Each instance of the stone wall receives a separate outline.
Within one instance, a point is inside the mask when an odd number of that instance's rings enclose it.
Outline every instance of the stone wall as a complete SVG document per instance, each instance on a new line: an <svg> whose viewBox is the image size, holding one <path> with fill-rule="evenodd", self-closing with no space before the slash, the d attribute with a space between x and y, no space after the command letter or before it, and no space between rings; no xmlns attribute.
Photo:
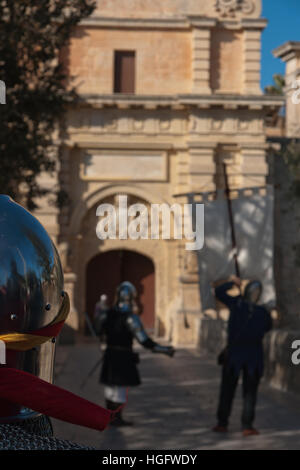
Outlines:
<svg viewBox="0 0 300 470"><path fill-rule="evenodd" d="M77 77L75 84L79 93L86 94L112 94L114 84L113 80L114 72L114 50L132 50L136 52L136 94L142 95L184 93L191 92L192 80L191 62L192 58L192 44L189 32L185 31L139 30L125 31L121 29L111 29L108 34L107 29L80 28L72 39L69 50L68 67L70 75Z"/></svg>

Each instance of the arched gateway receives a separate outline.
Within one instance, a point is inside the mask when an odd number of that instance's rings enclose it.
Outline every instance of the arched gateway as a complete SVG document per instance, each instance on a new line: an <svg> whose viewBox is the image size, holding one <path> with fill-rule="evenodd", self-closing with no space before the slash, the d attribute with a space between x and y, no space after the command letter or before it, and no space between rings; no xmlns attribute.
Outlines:
<svg viewBox="0 0 300 470"><path fill-rule="evenodd" d="M86 311L92 317L95 305L99 299L100 295L104 294L108 295L108 299L110 306L114 301L116 287L125 280L133 283L137 289L139 298L139 304L142 314L143 322L146 328L153 329L155 322L155 272L154 265L150 258L130 250L112 250L98 254L91 259L87 265L86 272Z"/></svg>

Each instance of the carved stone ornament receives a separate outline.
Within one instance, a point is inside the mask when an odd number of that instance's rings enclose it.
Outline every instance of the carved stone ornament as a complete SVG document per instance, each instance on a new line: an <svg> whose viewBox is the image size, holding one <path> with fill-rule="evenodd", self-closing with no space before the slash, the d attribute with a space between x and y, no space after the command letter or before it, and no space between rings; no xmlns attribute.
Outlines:
<svg viewBox="0 0 300 470"><path fill-rule="evenodd" d="M224 120L218 119L212 119L211 122L211 130L215 131L219 131L222 130L224 124Z"/></svg>
<svg viewBox="0 0 300 470"><path fill-rule="evenodd" d="M221 16L231 16L231 17L235 16L236 12L239 11L247 15L252 13L254 9L254 4L253 0L216 0L215 7L218 12L220 12Z"/></svg>
<svg viewBox="0 0 300 470"><path fill-rule="evenodd" d="M165 131L170 130L171 126L171 120L169 119L161 119L159 122L159 126L161 131Z"/></svg>
<svg viewBox="0 0 300 470"><path fill-rule="evenodd" d="M238 123L238 129L241 131L245 131L249 129L249 121L247 120L240 120Z"/></svg>
<svg viewBox="0 0 300 470"><path fill-rule="evenodd" d="M133 125L133 129L137 131L140 131L144 130L145 125L145 121L143 120L137 120L135 119L132 121Z"/></svg>

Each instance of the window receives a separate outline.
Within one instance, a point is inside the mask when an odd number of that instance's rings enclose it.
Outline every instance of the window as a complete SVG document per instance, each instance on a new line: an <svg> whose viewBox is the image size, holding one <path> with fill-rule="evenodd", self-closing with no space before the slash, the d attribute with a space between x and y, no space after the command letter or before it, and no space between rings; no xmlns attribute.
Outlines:
<svg viewBox="0 0 300 470"><path fill-rule="evenodd" d="M115 51L114 76L114 93L135 93L135 51Z"/></svg>

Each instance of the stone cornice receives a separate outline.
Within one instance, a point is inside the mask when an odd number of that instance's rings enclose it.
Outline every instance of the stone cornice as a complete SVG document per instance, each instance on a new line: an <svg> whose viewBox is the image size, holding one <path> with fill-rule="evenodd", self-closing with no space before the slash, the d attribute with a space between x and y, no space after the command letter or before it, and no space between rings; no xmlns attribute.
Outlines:
<svg viewBox="0 0 300 470"><path fill-rule="evenodd" d="M225 109L235 109L243 107L255 110L262 109L266 107L281 107L285 102L285 97L276 97L264 95L233 95L227 94L221 95L215 95L217 94L207 96L203 95L195 95L191 94L189 95L178 95L178 98L181 104L188 105L193 105L201 107L202 104L206 104L210 107L216 106L221 107Z"/></svg>
<svg viewBox="0 0 300 470"><path fill-rule="evenodd" d="M100 141L94 142L89 140L87 141L75 141L71 139L63 139L61 142L64 146L73 148L74 147L82 149L86 149L95 150L99 149L116 150L126 150L126 143L122 142L110 142ZM159 143L151 142L153 143L145 142L130 142L130 145L128 147L129 150L137 150L162 151L166 151L174 149L174 145L170 143Z"/></svg>
<svg viewBox="0 0 300 470"><path fill-rule="evenodd" d="M288 41L282 45L272 51L273 55L277 58L284 60L282 61L286 61L294 57L297 52L300 53L300 41Z"/></svg>
<svg viewBox="0 0 300 470"><path fill-rule="evenodd" d="M191 15L187 17L189 24L190 25L195 27L210 28L214 27L217 23L217 19L215 18L206 18L198 16Z"/></svg>
<svg viewBox="0 0 300 470"><path fill-rule="evenodd" d="M198 28L212 28L218 24L221 24L225 27L231 29L252 29L263 30L267 24L267 20L263 18L229 18L205 17L194 15L188 15L190 16L157 18L120 18L98 17L93 16L82 20L79 26L97 28L120 29L165 29L188 30L195 27Z"/></svg>
<svg viewBox="0 0 300 470"><path fill-rule="evenodd" d="M264 142L259 143L257 142L239 142L238 146L239 144L240 149L245 150L265 150L268 148L268 144L267 144Z"/></svg>
<svg viewBox="0 0 300 470"><path fill-rule="evenodd" d="M208 142L198 141L194 141L190 140L192 141L187 141L187 145L189 149L193 149L197 150L202 149L208 150L206 149L214 150L217 146L218 145L217 142Z"/></svg>
<svg viewBox="0 0 300 470"><path fill-rule="evenodd" d="M268 23L268 20L264 18L256 18L258 19L252 18L243 18L241 21L241 25L243 29L249 29L264 30Z"/></svg>
<svg viewBox="0 0 300 470"><path fill-rule="evenodd" d="M80 26L90 27L107 28L111 28L118 29L120 28L133 29L189 29L190 25L186 17L170 18L120 18L98 17L91 17L85 19L81 21Z"/></svg>
<svg viewBox="0 0 300 470"><path fill-rule="evenodd" d="M222 20L218 20L218 24L222 24L222 26L228 29L243 30L256 30L260 31L264 30L268 23L267 19L261 18L256 19L254 18L247 18L234 19L226 18Z"/></svg>
<svg viewBox="0 0 300 470"><path fill-rule="evenodd" d="M87 106L95 108L113 108L126 110L127 109L144 109L149 111L163 108L177 110L184 110L192 108L190 107L201 109L220 108L227 109L237 109L242 108L252 110L260 110L268 108L279 108L285 104L285 97L278 96L258 95L197 95L193 94L179 95L113 95L81 95L81 99L79 103L81 107Z"/></svg>

